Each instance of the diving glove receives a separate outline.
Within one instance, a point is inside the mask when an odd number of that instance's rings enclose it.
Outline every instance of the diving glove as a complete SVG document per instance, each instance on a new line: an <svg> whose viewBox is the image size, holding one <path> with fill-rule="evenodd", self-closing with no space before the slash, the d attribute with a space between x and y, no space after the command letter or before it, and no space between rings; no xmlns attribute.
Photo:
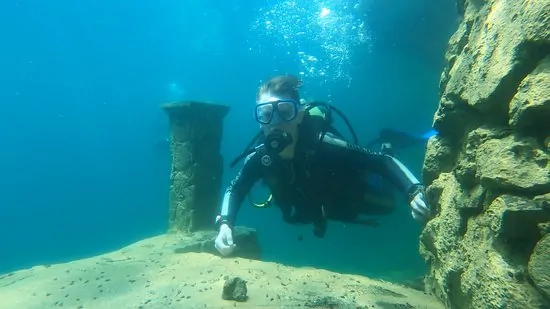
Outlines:
<svg viewBox="0 0 550 309"><path fill-rule="evenodd" d="M233 242L232 230L231 229L227 224L224 223L220 225L219 232L215 240L215 248L219 251L221 255L226 256L232 253L234 250L236 246Z"/></svg>
<svg viewBox="0 0 550 309"><path fill-rule="evenodd" d="M415 189L411 195L410 205L412 209L411 213L414 219L418 221L427 221L431 216L431 211L425 199L423 187L418 184Z"/></svg>

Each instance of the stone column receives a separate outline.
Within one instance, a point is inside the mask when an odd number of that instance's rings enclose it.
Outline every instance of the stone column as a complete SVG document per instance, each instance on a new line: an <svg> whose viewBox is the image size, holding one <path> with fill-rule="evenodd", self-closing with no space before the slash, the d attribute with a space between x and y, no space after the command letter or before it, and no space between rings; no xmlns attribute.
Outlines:
<svg viewBox="0 0 550 309"><path fill-rule="evenodd" d="M480 308L550 308L550 17L550 0L532 1L502 0L496 1L458 0L463 19L456 33L451 37L446 56L448 63L440 81L441 101L433 123L440 134L429 141L424 166L424 178L429 202L434 210L435 217L427 223L421 237L420 251L430 266L425 280L427 292L434 294L450 309Z"/></svg>
<svg viewBox="0 0 550 309"><path fill-rule="evenodd" d="M162 107L168 114L171 132L171 142L172 164L170 177L171 181L169 203L169 231L173 233L187 233L212 228L214 224L215 215L221 203L221 183L223 172L223 164L220 150L223 131L223 120L229 110L228 106L199 102L179 102L166 104Z"/></svg>

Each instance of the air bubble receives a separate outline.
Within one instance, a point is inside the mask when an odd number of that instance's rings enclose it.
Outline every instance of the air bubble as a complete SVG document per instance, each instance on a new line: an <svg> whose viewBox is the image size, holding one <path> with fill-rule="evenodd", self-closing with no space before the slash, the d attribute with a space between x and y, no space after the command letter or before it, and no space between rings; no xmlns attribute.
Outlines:
<svg viewBox="0 0 550 309"><path fill-rule="evenodd" d="M348 86L351 79L351 59L353 48L361 44L370 47L372 39L369 29L357 15L361 4L359 0L348 1L334 0L323 1L319 0L308 0L294 1L284 0L275 2L271 7L259 9L257 18L250 27L250 33L254 38L254 44L261 46L258 51L269 49L278 50L290 55L296 55L295 61L300 67L300 76L305 79L316 80L322 82L332 82L336 80L348 79Z"/></svg>

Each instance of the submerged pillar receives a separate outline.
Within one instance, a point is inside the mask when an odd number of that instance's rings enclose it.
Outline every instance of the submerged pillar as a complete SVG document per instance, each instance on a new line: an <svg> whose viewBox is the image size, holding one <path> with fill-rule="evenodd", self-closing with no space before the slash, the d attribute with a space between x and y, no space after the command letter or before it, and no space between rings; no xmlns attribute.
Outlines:
<svg viewBox="0 0 550 309"><path fill-rule="evenodd" d="M176 233L188 233L213 227L216 212L221 202L221 183L223 172L223 161L220 151L223 132L223 120L229 110L228 106L199 102L178 102L163 105L163 109L168 115L171 134L170 140L172 157L172 163L170 177L169 216L169 232Z"/></svg>

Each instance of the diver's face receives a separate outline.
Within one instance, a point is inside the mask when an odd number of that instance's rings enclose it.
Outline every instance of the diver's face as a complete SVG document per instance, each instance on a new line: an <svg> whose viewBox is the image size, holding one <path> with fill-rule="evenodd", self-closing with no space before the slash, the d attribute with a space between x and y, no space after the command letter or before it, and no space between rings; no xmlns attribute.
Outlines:
<svg viewBox="0 0 550 309"><path fill-rule="evenodd" d="M255 115L256 120L260 125L266 135L272 131L277 129L289 132L296 128L299 122L299 117L300 107L299 103L291 99L278 97L267 94L262 94L256 104Z"/></svg>

